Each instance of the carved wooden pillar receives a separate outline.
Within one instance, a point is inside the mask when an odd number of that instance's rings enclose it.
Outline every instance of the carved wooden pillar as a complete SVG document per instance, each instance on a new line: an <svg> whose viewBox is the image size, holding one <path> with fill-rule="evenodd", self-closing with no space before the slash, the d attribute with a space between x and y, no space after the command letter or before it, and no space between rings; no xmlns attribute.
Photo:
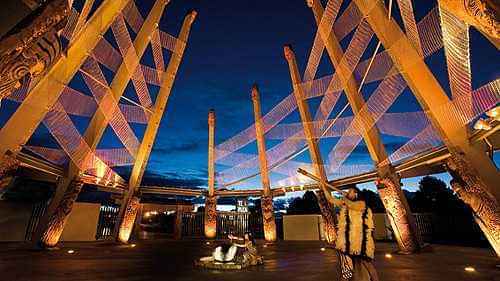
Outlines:
<svg viewBox="0 0 500 281"><path fill-rule="evenodd" d="M494 197L486 191L481 180L474 169L468 162L464 155L456 150L447 161L447 166L453 178L450 183L453 189L461 200L471 207L476 221L497 254L500 258L500 206Z"/></svg>
<svg viewBox="0 0 500 281"><path fill-rule="evenodd" d="M465 0L461 1L453 0L439 0L439 5L452 13L466 23L475 27L489 37L496 39L500 39L500 24L498 14L499 5L497 0Z"/></svg>
<svg viewBox="0 0 500 281"><path fill-rule="evenodd" d="M317 191L319 192L315 192L323 221L323 228L326 241L330 244L335 243L336 237L336 221L334 215L333 210L326 197L322 190Z"/></svg>
<svg viewBox="0 0 500 281"><path fill-rule="evenodd" d="M0 191L1 191L9 185L12 181L13 180L19 166L19 162L14 156L9 154L5 154L2 158L2 159L0 163Z"/></svg>
<svg viewBox="0 0 500 281"><path fill-rule="evenodd" d="M271 192L266 151L266 146L264 136L264 125L262 119L259 90L257 85L254 85L251 93L254 110L256 137L258 152L261 180L262 182L263 194L261 198L261 210L263 218L264 236L266 241L275 241L277 237L276 230L276 225L274 216L272 192Z"/></svg>
<svg viewBox="0 0 500 281"><path fill-rule="evenodd" d="M182 238L182 216L183 212L182 207L178 206L176 206L176 215L174 233L174 239L179 240Z"/></svg>
<svg viewBox="0 0 500 281"><path fill-rule="evenodd" d="M139 204L139 198L136 197L140 186L159 127L164 112L172 89L173 84L185 50L186 44L192 24L195 20L197 13L192 11L185 16L183 24L175 46L175 50L171 55L166 71L162 75L162 84L155 101L154 110L151 115L145 130L144 136L137 152L135 162L131 174L126 198L121 206L116 225L120 225L117 234L117 240L126 243L130 235L133 225Z"/></svg>
<svg viewBox="0 0 500 281"><path fill-rule="evenodd" d="M270 195L263 195L261 198L261 208L263 219L264 237L266 241L276 241L277 237L276 226L273 208L273 197Z"/></svg>
<svg viewBox="0 0 500 281"><path fill-rule="evenodd" d="M422 243L416 225L405 197L400 187L399 178L394 174L390 174L391 176L380 178L376 181L376 184L394 233L394 235L399 246L401 254L402 253L408 254L420 250Z"/></svg>
<svg viewBox="0 0 500 281"><path fill-rule="evenodd" d="M208 193L205 199L204 229L205 234L206 238L210 238L211 239L216 237L216 233L217 213L216 209L217 203L217 198L215 195L215 127L216 119L214 110L210 110L208 114L208 180Z"/></svg>
<svg viewBox="0 0 500 281"><path fill-rule="evenodd" d="M132 195L130 199L127 203L119 229L118 238L121 243L127 243L129 239L134 226L134 224L138 210L140 206L140 199L136 196Z"/></svg>
<svg viewBox="0 0 500 281"><path fill-rule="evenodd" d="M284 48L285 57L288 63L293 87L294 94L296 99L304 130L304 134L306 138L315 173L321 180L319 184L320 185L320 189L317 193L319 207L321 211L326 239L328 243L334 243L336 236L335 222L332 208L328 202L324 193L325 192L329 192L327 187L323 184L328 181L317 142L314 136L314 130L312 126L312 120L308 105L304 98L303 90L301 86L301 79L296 60L295 55L290 46L286 45Z"/></svg>
<svg viewBox="0 0 500 281"><path fill-rule="evenodd" d="M55 247L59 240L64 228L64 226L75 202L84 184L84 182L79 178L74 178L71 182L68 188L64 194L62 199L57 207L54 211L50 216L45 229L43 229L41 235L40 239L37 243L39 247L46 248Z"/></svg>
<svg viewBox="0 0 500 281"><path fill-rule="evenodd" d="M215 196L206 196L205 199L205 203L204 224L204 230L206 238L210 238L211 239L216 237L217 225L217 213L216 209L217 203L217 197Z"/></svg>

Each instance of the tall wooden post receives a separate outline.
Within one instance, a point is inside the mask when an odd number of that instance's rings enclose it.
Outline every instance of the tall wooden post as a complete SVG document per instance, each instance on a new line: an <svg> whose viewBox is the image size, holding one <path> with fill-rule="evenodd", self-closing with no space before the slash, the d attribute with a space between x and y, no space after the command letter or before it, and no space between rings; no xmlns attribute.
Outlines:
<svg viewBox="0 0 500 281"><path fill-rule="evenodd" d="M176 214L174 230L174 239L179 240L182 238L182 218L184 210L183 210L182 206L177 205L176 208Z"/></svg>
<svg viewBox="0 0 500 281"><path fill-rule="evenodd" d="M264 231L264 237L266 241L275 241L277 237L273 206L273 199L270 184L267 159L266 154L266 146L264 136L264 125L262 120L259 90L257 85L255 84L252 89L251 93L254 109L254 113L257 145L258 149L259 163L261 173L260 173L263 191L261 199L261 203Z"/></svg>
<svg viewBox="0 0 500 281"><path fill-rule="evenodd" d="M123 243L127 243L130 236L139 205L139 199L137 196L138 188L141 182L153 145L173 84L177 71L182 59L191 27L197 13L193 11L186 15L174 51L171 56L170 61L166 70L162 76L162 84L159 92L142 141L138 151L129 182L129 186L121 205L117 223L117 239Z"/></svg>
<svg viewBox="0 0 500 281"><path fill-rule="evenodd" d="M455 175L455 179L464 185L463 192L470 196L460 196L469 206L475 203L464 198L480 198L482 209L473 210L480 220L492 222L484 225L490 230L484 232L490 242L499 255L500 243L500 214L499 210L500 190L498 186L500 175L491 159L487 156L486 149L482 144L469 142L468 128L460 121L459 116L460 112L454 106L422 58L414 48L398 25L393 19L389 19L387 10L382 2L369 0L354 0L356 4L385 48L411 89L426 114L450 152L451 156L448 165Z"/></svg>
<svg viewBox="0 0 500 281"><path fill-rule="evenodd" d="M71 212L73 203L66 202L72 198L76 200L77 196L70 196L77 190L72 187L73 182L83 173L75 163L70 162L66 176L58 182L55 194L45 214L38 225L37 230L33 238L39 248L52 247L56 245L62 232L67 217ZM148 16L145 20L134 41L133 46L138 57L142 57L148 45L149 41L148 37L156 28L168 0L157 0ZM106 92L104 97L98 103L111 100L117 103L113 105L108 105L113 109L117 104L124 92L133 72L128 69L125 61L123 61L117 71L111 84L110 91ZM101 110L97 110L84 134L84 139L94 152L101 139L109 121ZM58 225L61 229L56 231L51 225ZM113 96L112 100L107 96Z"/></svg>
<svg viewBox="0 0 500 281"><path fill-rule="evenodd" d="M204 228L205 236L211 239L216 237L216 233L217 213L216 209L217 203L217 198L215 194L215 125L216 119L214 110L210 110L208 114L208 126L209 130L208 139L208 192L205 198Z"/></svg>
<svg viewBox="0 0 500 281"><path fill-rule="evenodd" d="M312 120L308 105L304 98L304 94L301 85L301 79L296 60L295 55L290 46L286 45L284 48L285 57L288 63L295 97L297 101L298 108L303 126L305 138L306 138L312 163L313 164L315 173L322 181L318 183L320 186L320 190L317 194L318 202L322 215L324 223L324 231L328 243L334 243L336 237L335 222L332 208L326 198L325 192L329 192L327 187L323 184L327 182L327 178L323 162L320 153L317 141L314 137L314 132L312 124Z"/></svg>
<svg viewBox="0 0 500 281"><path fill-rule="evenodd" d="M415 221L406 198L402 192L400 180L391 164L388 160L386 151L377 128L374 124L374 120L368 111L362 109L365 104L365 101L359 89L358 84L351 72L345 69L341 62L344 55L343 51L334 33L319 25L324 11L320 0L308 0L307 3L311 7L322 38L328 53L330 59L340 80L352 110L356 117L362 120L362 124L365 128L362 133L363 138L367 146L370 155L377 169L378 174L377 187L385 207L400 250L405 253L410 253L420 249L422 242L417 230Z"/></svg>

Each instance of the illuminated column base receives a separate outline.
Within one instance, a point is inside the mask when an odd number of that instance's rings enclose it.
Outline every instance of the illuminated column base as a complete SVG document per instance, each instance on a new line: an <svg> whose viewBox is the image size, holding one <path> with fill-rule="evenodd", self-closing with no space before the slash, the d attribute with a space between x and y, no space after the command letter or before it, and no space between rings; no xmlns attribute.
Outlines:
<svg viewBox="0 0 500 281"><path fill-rule="evenodd" d="M453 178L450 184L460 199L464 201L472 210L476 221L498 256L500 257L500 206L494 197L485 191L484 184L476 174L474 169L467 161L461 153L451 153L451 156L446 163Z"/></svg>
<svg viewBox="0 0 500 281"><path fill-rule="evenodd" d="M408 204L399 184L399 179L388 177L383 177L385 178L378 179L376 183L380 196L386 210L388 216L397 242L401 253L409 254L417 251L421 249L422 243L414 220Z"/></svg>
<svg viewBox="0 0 500 281"><path fill-rule="evenodd" d="M19 161L12 156L8 155L4 155L0 163L0 191L9 185L12 181L19 166Z"/></svg>
<svg viewBox="0 0 500 281"><path fill-rule="evenodd" d="M324 194L321 190L315 193L317 198L323 220L323 225L324 233L327 243L331 244L335 244L336 236L335 219L333 213L332 207L328 202Z"/></svg>
<svg viewBox="0 0 500 281"><path fill-rule="evenodd" d="M182 237L182 216L183 212L182 209L177 206L176 211L176 215L174 233L174 238L178 240L180 240Z"/></svg>
<svg viewBox="0 0 500 281"><path fill-rule="evenodd" d="M265 240L271 242L276 241L277 237L276 226L273 207L273 200L272 196L262 196L261 199L261 205L263 220L264 236Z"/></svg>
<svg viewBox="0 0 500 281"><path fill-rule="evenodd" d="M216 208L217 204L217 197L215 196L206 196L205 199L205 208L204 223L204 227L205 237L211 239L216 237L217 223L217 212Z"/></svg>
<svg viewBox="0 0 500 281"><path fill-rule="evenodd" d="M59 241L61 235L64 229L64 226L75 202L84 184L80 179L75 179L71 181L60 203L56 208L53 213L49 218L46 228L44 229L38 242L38 246L42 248L48 248L55 247Z"/></svg>
<svg viewBox="0 0 500 281"><path fill-rule="evenodd" d="M140 201L138 197L133 196L127 204L119 229L118 238L119 242L127 243L129 239L134 226L134 224L138 210L140 206Z"/></svg>

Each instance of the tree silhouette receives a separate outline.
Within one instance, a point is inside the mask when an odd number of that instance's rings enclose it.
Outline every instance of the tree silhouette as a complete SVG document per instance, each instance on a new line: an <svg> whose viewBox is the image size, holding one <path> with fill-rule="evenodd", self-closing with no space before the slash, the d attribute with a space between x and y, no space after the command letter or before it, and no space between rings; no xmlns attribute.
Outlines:
<svg viewBox="0 0 500 281"><path fill-rule="evenodd" d="M438 214L445 214L466 215L470 214L470 211L464 203L454 195L451 189L447 187L446 183L436 177L430 176L424 176L419 183L419 189L409 201L410 207L413 212L430 212Z"/></svg>
<svg viewBox="0 0 500 281"><path fill-rule="evenodd" d="M320 211L316 196L313 191L306 191L304 195L301 197L296 198L291 202L289 208L288 206L287 213L290 214L316 214L320 213Z"/></svg>

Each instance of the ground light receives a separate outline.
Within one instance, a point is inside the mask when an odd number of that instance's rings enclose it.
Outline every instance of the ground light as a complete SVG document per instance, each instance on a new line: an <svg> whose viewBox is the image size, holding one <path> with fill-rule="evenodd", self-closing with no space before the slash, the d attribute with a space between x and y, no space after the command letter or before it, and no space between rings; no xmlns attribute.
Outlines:
<svg viewBox="0 0 500 281"><path fill-rule="evenodd" d="M392 258L392 254L388 253L387 254L386 252L385 257L389 259Z"/></svg>
<svg viewBox="0 0 500 281"><path fill-rule="evenodd" d="M327 250L323 247L319 249L322 251L324 251Z"/></svg>
<svg viewBox="0 0 500 281"><path fill-rule="evenodd" d="M463 269L467 272L475 272L476 271L474 267L470 266L468 266Z"/></svg>
<svg viewBox="0 0 500 281"><path fill-rule="evenodd" d="M131 244L130 247L133 248L137 246L136 244Z"/></svg>
<svg viewBox="0 0 500 281"><path fill-rule="evenodd" d="M76 252L75 251L71 249L67 251L68 254L72 254Z"/></svg>
<svg viewBox="0 0 500 281"><path fill-rule="evenodd" d="M210 242L208 241L207 240L206 245L210 245Z"/></svg>

